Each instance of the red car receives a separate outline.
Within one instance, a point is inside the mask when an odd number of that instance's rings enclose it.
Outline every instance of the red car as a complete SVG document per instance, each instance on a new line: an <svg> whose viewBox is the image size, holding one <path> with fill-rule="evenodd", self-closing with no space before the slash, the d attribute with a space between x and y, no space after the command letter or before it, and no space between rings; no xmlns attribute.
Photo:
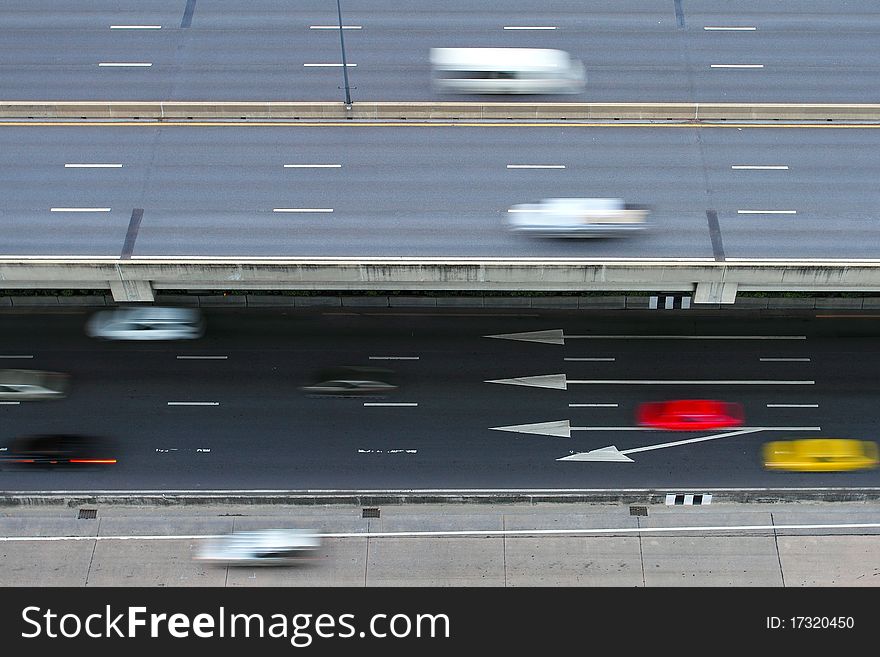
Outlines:
<svg viewBox="0 0 880 657"><path fill-rule="evenodd" d="M673 400L671 401L642 403L638 408L637 419L639 425L676 431L687 431L714 429L741 426L745 420L742 404L712 400Z"/></svg>

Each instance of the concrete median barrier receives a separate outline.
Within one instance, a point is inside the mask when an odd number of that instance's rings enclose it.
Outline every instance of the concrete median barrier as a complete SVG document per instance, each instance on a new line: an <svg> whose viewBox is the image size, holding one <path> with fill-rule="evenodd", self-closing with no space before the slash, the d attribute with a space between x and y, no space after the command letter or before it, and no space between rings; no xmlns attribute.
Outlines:
<svg viewBox="0 0 880 657"><path fill-rule="evenodd" d="M0 119L47 119L258 120L522 120L539 121L574 120L725 121L848 121L880 122L880 104L758 103L588 103L478 102L356 102L348 106L340 102L267 102L106 101L0 101Z"/></svg>
<svg viewBox="0 0 880 657"><path fill-rule="evenodd" d="M639 259L607 261L600 259L432 258L404 257L298 258L195 258L154 257L112 260L83 257L5 257L0 258L0 280L5 289L110 289L116 302L154 301L155 290L170 289L227 290L389 290L454 290L554 292L656 290L694 292L694 304L735 304L737 292L880 292L880 260L769 260L749 259L719 262L708 259Z"/></svg>

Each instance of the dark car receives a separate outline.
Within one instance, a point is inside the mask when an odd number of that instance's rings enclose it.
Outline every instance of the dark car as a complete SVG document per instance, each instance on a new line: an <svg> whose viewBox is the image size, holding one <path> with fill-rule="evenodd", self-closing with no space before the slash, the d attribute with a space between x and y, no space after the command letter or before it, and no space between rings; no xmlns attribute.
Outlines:
<svg viewBox="0 0 880 657"><path fill-rule="evenodd" d="M351 396L374 395L381 395L386 394L396 389L397 387L382 381L364 380L329 380L302 387L303 391L309 394L318 395Z"/></svg>
<svg viewBox="0 0 880 657"><path fill-rule="evenodd" d="M0 463L9 464L27 464L52 466L61 465L86 465L113 464L117 462L111 442L100 437L71 434L43 434L18 437L12 440L4 451L0 451Z"/></svg>
<svg viewBox="0 0 880 657"><path fill-rule="evenodd" d="M392 369L364 366L337 366L325 368L312 373L311 379L313 383L301 387L301 390L310 395L345 396L364 396L383 395L397 390L398 386L395 380L395 373Z"/></svg>

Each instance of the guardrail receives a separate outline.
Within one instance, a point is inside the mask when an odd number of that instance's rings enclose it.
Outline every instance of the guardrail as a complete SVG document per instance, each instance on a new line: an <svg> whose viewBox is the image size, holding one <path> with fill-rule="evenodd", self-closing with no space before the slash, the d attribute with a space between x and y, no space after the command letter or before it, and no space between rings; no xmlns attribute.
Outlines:
<svg viewBox="0 0 880 657"><path fill-rule="evenodd" d="M695 121L776 120L799 121L880 121L880 104L782 103L675 103L469 102L357 102L347 105L341 102L259 102L119 101L0 101L0 119L140 119L163 120L210 119L237 120L261 119L292 120L512 120L656 120Z"/></svg>
<svg viewBox="0 0 880 657"><path fill-rule="evenodd" d="M116 301L154 301L154 291L164 289L196 290L409 290L552 291L693 291L695 303L734 303L737 291L880 292L880 260L738 260L716 261L707 258L645 259L443 258L415 257L283 258L177 257L104 258L32 256L28 257L0 257L0 289L110 289Z"/></svg>

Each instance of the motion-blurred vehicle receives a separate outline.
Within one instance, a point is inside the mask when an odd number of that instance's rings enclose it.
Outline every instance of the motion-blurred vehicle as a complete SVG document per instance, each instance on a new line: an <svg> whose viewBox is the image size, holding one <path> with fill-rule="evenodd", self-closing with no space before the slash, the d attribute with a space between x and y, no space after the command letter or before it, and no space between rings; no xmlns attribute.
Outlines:
<svg viewBox="0 0 880 657"><path fill-rule="evenodd" d="M64 398L69 388L69 375L64 373L23 369L2 369L0 373L0 400L39 400Z"/></svg>
<svg viewBox="0 0 880 657"><path fill-rule="evenodd" d="M487 94L536 94L581 93L585 85L585 76L583 64L563 50L524 48L431 48L430 53L434 89L441 92Z"/></svg>
<svg viewBox="0 0 880 657"><path fill-rule="evenodd" d="M538 237L579 238L597 238L622 236L640 233L650 228L646 220L650 212L647 206L628 204L618 198L548 198L535 203L517 204L508 209L507 224L510 230L527 235Z"/></svg>
<svg viewBox="0 0 880 657"><path fill-rule="evenodd" d="M201 337L205 331L205 322L200 310L192 308L145 306L141 307L125 306L110 310L99 311L90 318L86 326L86 333L91 337L110 340L168 340L195 339Z"/></svg>
<svg viewBox="0 0 880 657"><path fill-rule="evenodd" d="M876 442L851 439L819 438L811 438L783 441L767 442L763 447L763 459L765 469L772 470L829 472L834 471L849 471L875 468L878 464L878 446Z"/></svg>
<svg viewBox="0 0 880 657"><path fill-rule="evenodd" d="M371 395L386 394L397 389L397 386L380 381L366 380L328 380L300 388L306 393L319 395L323 394L340 396L357 395Z"/></svg>
<svg viewBox="0 0 880 657"><path fill-rule="evenodd" d="M286 565L297 563L305 559L316 557L321 545L321 539L314 532L296 529L270 529L264 530L237 532L226 536L209 539L201 547L195 558L200 561L232 565L265 566Z"/></svg>
<svg viewBox="0 0 880 657"><path fill-rule="evenodd" d="M695 400L675 400L643 403L637 409L637 421L640 426L650 427L675 431L693 431L733 427L742 425L744 421L744 413L742 405L730 402L697 399Z"/></svg>
<svg viewBox="0 0 880 657"><path fill-rule="evenodd" d="M311 374L311 383L299 388L308 395L315 396L323 395L330 396L361 396L384 395L398 389L395 379L395 374L394 370L378 367L347 365L342 365L323 368Z"/></svg>
<svg viewBox="0 0 880 657"><path fill-rule="evenodd" d="M73 434L41 434L17 437L4 450L0 452L0 463L44 465L49 466L104 465L117 463L112 443L103 438Z"/></svg>

